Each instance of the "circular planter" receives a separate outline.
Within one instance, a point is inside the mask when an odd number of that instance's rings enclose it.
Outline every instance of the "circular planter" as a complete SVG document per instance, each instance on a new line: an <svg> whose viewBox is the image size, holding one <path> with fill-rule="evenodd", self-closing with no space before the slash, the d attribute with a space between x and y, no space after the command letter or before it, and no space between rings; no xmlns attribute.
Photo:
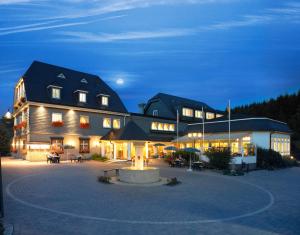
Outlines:
<svg viewBox="0 0 300 235"><path fill-rule="evenodd" d="M121 168L119 171L119 180L122 182L130 183L135 184L146 184L158 182L160 179L159 174L159 170L158 168L150 167L145 167L144 170L141 170L135 169L131 167L127 167L125 168Z"/></svg>

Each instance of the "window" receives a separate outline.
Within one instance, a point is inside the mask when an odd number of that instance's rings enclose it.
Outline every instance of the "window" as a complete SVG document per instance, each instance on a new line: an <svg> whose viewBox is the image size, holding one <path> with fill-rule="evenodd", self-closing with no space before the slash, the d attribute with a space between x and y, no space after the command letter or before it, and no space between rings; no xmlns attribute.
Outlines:
<svg viewBox="0 0 300 235"><path fill-rule="evenodd" d="M182 115L185 116L189 117L193 117L193 110L188 108L183 108L182 111Z"/></svg>
<svg viewBox="0 0 300 235"><path fill-rule="evenodd" d="M166 131L175 131L175 125L173 124L166 123L152 122L151 125L151 130Z"/></svg>
<svg viewBox="0 0 300 235"><path fill-rule="evenodd" d="M89 139L79 139L79 152L82 153L89 153L90 151Z"/></svg>
<svg viewBox="0 0 300 235"><path fill-rule="evenodd" d="M52 88L52 98L55 99L60 99L61 98L60 89L61 88Z"/></svg>
<svg viewBox="0 0 300 235"><path fill-rule="evenodd" d="M79 102L84 103L86 103L86 93L80 92L79 93Z"/></svg>
<svg viewBox="0 0 300 235"><path fill-rule="evenodd" d="M120 124L121 126L120 121L120 119L114 119L113 122L113 128L116 129L120 129Z"/></svg>
<svg viewBox="0 0 300 235"><path fill-rule="evenodd" d="M57 75L57 77L64 79L66 78L64 74L63 73L59 73L61 74Z"/></svg>
<svg viewBox="0 0 300 235"><path fill-rule="evenodd" d="M89 116L86 116L80 115L80 124L88 124L89 122Z"/></svg>
<svg viewBox="0 0 300 235"><path fill-rule="evenodd" d="M195 117L198 118L203 118L203 114L202 111L198 110L195 110Z"/></svg>
<svg viewBox="0 0 300 235"><path fill-rule="evenodd" d="M103 127L106 128L111 128L111 118L104 118L103 121Z"/></svg>
<svg viewBox="0 0 300 235"><path fill-rule="evenodd" d="M223 117L223 114L216 114L216 118Z"/></svg>
<svg viewBox="0 0 300 235"><path fill-rule="evenodd" d="M51 138L51 150L57 153L63 153L63 138Z"/></svg>
<svg viewBox="0 0 300 235"><path fill-rule="evenodd" d="M62 113L52 113L52 122L62 122Z"/></svg>
<svg viewBox="0 0 300 235"><path fill-rule="evenodd" d="M158 110L153 110L153 116L158 116Z"/></svg>
<svg viewBox="0 0 300 235"><path fill-rule="evenodd" d="M206 112L206 119L211 119L215 118L215 117L214 113L208 112Z"/></svg>
<svg viewBox="0 0 300 235"><path fill-rule="evenodd" d="M89 120L89 116L80 115L80 128L89 128L90 127Z"/></svg>
<svg viewBox="0 0 300 235"><path fill-rule="evenodd" d="M170 124L169 127L169 131L175 131L175 125L174 124Z"/></svg>
<svg viewBox="0 0 300 235"><path fill-rule="evenodd" d="M87 84L88 83L86 79L82 78L84 79L81 79L81 83L83 83Z"/></svg>
<svg viewBox="0 0 300 235"><path fill-rule="evenodd" d="M105 106L108 106L108 97L106 96L102 96L101 100L101 104Z"/></svg>
<svg viewBox="0 0 300 235"><path fill-rule="evenodd" d="M151 130L158 130L158 123L156 122L152 122L151 126Z"/></svg>

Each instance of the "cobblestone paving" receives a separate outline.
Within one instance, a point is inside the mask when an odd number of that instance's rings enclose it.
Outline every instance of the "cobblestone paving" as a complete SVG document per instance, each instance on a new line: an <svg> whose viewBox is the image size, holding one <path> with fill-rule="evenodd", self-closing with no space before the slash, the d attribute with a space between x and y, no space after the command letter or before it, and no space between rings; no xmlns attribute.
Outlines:
<svg viewBox="0 0 300 235"><path fill-rule="evenodd" d="M190 173L183 169L170 168L160 162L153 162L153 165L159 165L163 177L176 177L183 183L177 186L139 187L116 185L108 185L97 182L97 176L103 174L103 170L115 168L126 165L126 163L118 163L108 164L91 161L80 164L74 163L63 163L59 165L48 165L44 163L29 163L21 160L3 159L2 163L5 194L5 220L14 225L14 234L30 235L57 234L147 234L299 234L300 228L300 186L299 182L300 168L293 168L275 171L255 171L241 177L234 177L224 176L210 171L194 172Z"/></svg>

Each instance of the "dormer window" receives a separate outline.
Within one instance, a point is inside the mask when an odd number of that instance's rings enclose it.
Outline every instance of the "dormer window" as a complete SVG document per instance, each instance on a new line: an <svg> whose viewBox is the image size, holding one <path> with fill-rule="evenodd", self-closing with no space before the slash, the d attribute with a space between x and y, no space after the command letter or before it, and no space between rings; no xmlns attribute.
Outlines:
<svg viewBox="0 0 300 235"><path fill-rule="evenodd" d="M102 96L101 99L101 104L104 106L108 106L108 97L106 96Z"/></svg>
<svg viewBox="0 0 300 235"><path fill-rule="evenodd" d="M52 87L52 98L55 99L60 99L61 97L61 89L60 88Z"/></svg>
<svg viewBox="0 0 300 235"><path fill-rule="evenodd" d="M158 116L158 110L153 110L153 116Z"/></svg>
<svg viewBox="0 0 300 235"><path fill-rule="evenodd" d="M84 103L86 103L86 93L84 92L79 92L79 102Z"/></svg>
<svg viewBox="0 0 300 235"><path fill-rule="evenodd" d="M82 78L84 79L81 79L81 83L83 83L87 84L88 83L86 79Z"/></svg>
<svg viewBox="0 0 300 235"><path fill-rule="evenodd" d="M56 76L59 78L65 79L66 78L64 74L62 73L61 73Z"/></svg>

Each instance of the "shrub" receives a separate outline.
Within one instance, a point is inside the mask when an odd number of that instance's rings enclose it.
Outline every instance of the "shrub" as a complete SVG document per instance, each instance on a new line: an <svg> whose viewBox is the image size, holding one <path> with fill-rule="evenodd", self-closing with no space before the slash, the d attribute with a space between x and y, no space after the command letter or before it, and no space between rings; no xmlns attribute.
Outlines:
<svg viewBox="0 0 300 235"><path fill-rule="evenodd" d="M289 167L298 166L298 163L296 159L295 158L287 157L289 156L284 156L283 158L282 156L285 166L285 167Z"/></svg>
<svg viewBox="0 0 300 235"><path fill-rule="evenodd" d="M102 154L96 154L96 153L92 155L92 160L94 160L104 162L108 160L109 159L100 155Z"/></svg>
<svg viewBox="0 0 300 235"><path fill-rule="evenodd" d="M105 183L106 184L110 184L111 183L110 180L112 178L105 176L98 176L98 182Z"/></svg>
<svg viewBox="0 0 300 235"><path fill-rule="evenodd" d="M217 148L212 148L205 152L205 154L209 159L209 165L210 167L222 170L228 169L229 168L229 164L231 160L230 151L228 148L216 149Z"/></svg>
<svg viewBox="0 0 300 235"><path fill-rule="evenodd" d="M175 152L174 155L174 159L178 158L176 157L181 157L187 162L189 162L191 156L192 161L196 161L199 160L199 156L195 153L192 153L181 150L179 150Z"/></svg>
<svg viewBox="0 0 300 235"><path fill-rule="evenodd" d="M258 147L257 150L257 167L260 168L265 169L269 169L271 170L275 168L282 168L286 166L286 164L281 154L271 149L265 149Z"/></svg>

